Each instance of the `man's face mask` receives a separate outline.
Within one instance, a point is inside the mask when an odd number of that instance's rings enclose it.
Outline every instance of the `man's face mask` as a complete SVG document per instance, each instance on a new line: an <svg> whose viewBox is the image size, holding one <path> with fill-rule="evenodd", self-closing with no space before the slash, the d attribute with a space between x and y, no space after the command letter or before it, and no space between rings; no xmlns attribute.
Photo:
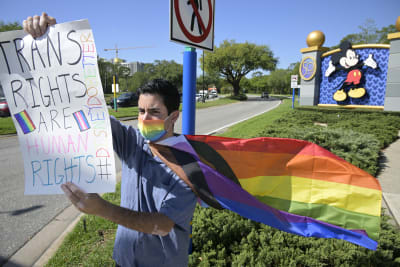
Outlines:
<svg viewBox="0 0 400 267"><path fill-rule="evenodd" d="M153 142L158 140L164 136L167 132L165 129L165 122L169 117L169 116L164 120L143 120L139 118L138 123L138 127L141 134L145 139L150 141Z"/></svg>

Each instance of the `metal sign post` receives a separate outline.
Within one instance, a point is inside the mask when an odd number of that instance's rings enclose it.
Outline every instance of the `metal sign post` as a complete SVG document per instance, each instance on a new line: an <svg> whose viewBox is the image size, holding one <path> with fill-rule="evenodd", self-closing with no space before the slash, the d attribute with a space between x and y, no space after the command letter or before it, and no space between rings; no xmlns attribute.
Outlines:
<svg viewBox="0 0 400 267"><path fill-rule="evenodd" d="M291 75L291 80L292 96L292 109L294 109L295 95L295 89L300 87L299 86L298 83L298 75ZM300 90L299 88L299 92L298 100L299 102L300 96Z"/></svg>
<svg viewBox="0 0 400 267"><path fill-rule="evenodd" d="M182 134L195 135L195 106L196 78L197 54L195 48L187 47L184 53L183 71L182 106Z"/></svg>

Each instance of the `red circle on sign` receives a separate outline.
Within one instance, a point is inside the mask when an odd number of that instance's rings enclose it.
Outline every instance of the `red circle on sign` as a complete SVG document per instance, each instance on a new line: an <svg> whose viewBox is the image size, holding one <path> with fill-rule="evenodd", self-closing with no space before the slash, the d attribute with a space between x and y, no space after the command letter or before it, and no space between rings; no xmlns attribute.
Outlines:
<svg viewBox="0 0 400 267"><path fill-rule="evenodd" d="M179 26L186 37L191 41L197 43L199 43L205 40L210 32L212 24L212 9L211 0L208 0L209 8L209 21L207 27L207 28L203 33L203 34L199 36L195 36L190 33L186 28L182 20L179 9L179 0L174 0L174 4L175 12ZM193 8L195 8L194 5Z"/></svg>

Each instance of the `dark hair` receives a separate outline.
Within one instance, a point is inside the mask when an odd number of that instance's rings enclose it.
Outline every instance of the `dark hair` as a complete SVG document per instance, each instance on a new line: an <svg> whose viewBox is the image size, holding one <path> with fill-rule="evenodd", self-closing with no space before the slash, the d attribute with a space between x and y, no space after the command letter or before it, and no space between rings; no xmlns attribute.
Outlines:
<svg viewBox="0 0 400 267"><path fill-rule="evenodd" d="M154 79L138 89L137 94L140 97L141 94L157 94L162 97L163 102L167 109L169 114L175 110L179 110L180 100L180 95L178 91L177 87L168 81L163 79Z"/></svg>

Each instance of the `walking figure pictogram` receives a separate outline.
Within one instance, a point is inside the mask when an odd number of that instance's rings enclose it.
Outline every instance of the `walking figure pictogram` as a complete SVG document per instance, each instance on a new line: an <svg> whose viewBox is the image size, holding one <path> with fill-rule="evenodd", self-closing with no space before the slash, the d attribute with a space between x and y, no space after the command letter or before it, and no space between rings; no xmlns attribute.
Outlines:
<svg viewBox="0 0 400 267"><path fill-rule="evenodd" d="M196 8L198 10L202 10L202 0L194 0L195 6L195 8L193 5L193 9ZM194 20L196 16L194 9L193 11L191 21L191 28L190 26L192 33L194 29ZM199 20L199 18L197 18L197 22L199 31L199 34L202 35L202 31L201 26ZM186 2L189 6L191 3L191 2L190 0Z"/></svg>

